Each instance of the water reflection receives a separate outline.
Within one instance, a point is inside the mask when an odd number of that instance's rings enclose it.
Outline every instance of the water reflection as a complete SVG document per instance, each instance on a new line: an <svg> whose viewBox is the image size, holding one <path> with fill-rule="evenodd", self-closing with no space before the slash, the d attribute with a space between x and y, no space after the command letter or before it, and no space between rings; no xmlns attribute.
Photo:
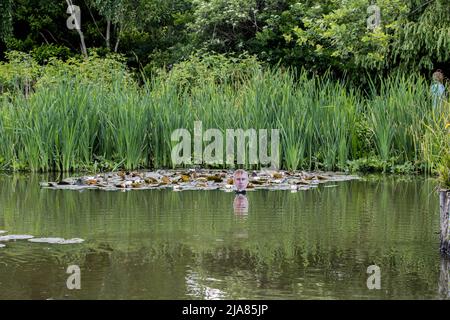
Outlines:
<svg viewBox="0 0 450 320"><path fill-rule="evenodd" d="M439 289L439 295L444 299L449 299L450 297L450 257L444 257L444 255L441 259L440 268L440 274L438 287Z"/></svg>
<svg viewBox="0 0 450 320"><path fill-rule="evenodd" d="M38 186L39 181L53 180L49 177L0 175L0 230L6 230L13 234L30 234L41 237L50 236L86 239L82 244L63 246L29 243L20 241L7 243L7 248L0 248L0 298L22 298L151 299L195 299L274 298L299 299L323 298L334 299L362 298L387 299L448 298L448 262L442 262L439 253L439 207L434 182L419 178L378 178L340 183L334 188L322 188L294 193L282 191L256 191L241 195L216 191L205 192L157 190L123 192L42 190ZM69 291L65 286L67 265L78 264L82 272L82 291ZM373 264L380 266L382 274L382 290L367 290L367 267ZM231 213L231 202L235 213Z"/></svg>
<svg viewBox="0 0 450 320"><path fill-rule="evenodd" d="M234 212L236 216L246 216L248 213L249 205L248 198L243 194L236 194L233 203Z"/></svg>
<svg viewBox="0 0 450 320"><path fill-rule="evenodd" d="M201 283L202 281L209 282L213 284L216 281L221 281L221 280L210 278L203 279L201 275L200 275L195 272L188 272L186 277L187 295L193 297L191 298L195 299L218 300L226 298L226 294L221 290Z"/></svg>

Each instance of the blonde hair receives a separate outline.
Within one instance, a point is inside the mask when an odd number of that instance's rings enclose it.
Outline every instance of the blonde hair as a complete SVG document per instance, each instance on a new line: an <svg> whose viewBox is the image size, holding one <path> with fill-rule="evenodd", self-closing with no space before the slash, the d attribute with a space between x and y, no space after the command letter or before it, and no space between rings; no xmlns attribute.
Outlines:
<svg viewBox="0 0 450 320"><path fill-rule="evenodd" d="M238 176L239 175L244 175L248 176L248 174L245 170L241 169L239 169L234 172L234 177Z"/></svg>

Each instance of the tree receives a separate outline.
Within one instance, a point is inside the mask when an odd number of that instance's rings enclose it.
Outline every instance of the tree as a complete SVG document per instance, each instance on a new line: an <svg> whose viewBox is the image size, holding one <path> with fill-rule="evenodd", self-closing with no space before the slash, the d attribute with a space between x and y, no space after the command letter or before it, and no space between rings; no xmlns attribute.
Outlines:
<svg viewBox="0 0 450 320"><path fill-rule="evenodd" d="M381 25L373 29L368 28L369 4L367 0L326 0L311 6L311 0L291 5L285 15L294 16L289 21L297 21L290 29L283 33L283 37L288 44L294 44L292 56L296 52L309 54L308 64L331 67L343 71L363 69L382 69L389 57L390 46L394 40L403 20L403 16L407 11L407 7L402 0L378 0L377 4L381 10ZM313 65L307 67L315 69Z"/></svg>
<svg viewBox="0 0 450 320"><path fill-rule="evenodd" d="M258 11L256 0L193 0L194 9L193 14L194 21L190 24L190 28L196 41L208 49L219 51L241 51L246 48L246 42L250 39L254 37L259 28L257 19Z"/></svg>
<svg viewBox="0 0 450 320"><path fill-rule="evenodd" d="M392 61L401 64L403 68L412 69L433 69L437 63L450 63L450 0L436 0L432 1L426 0L411 0L409 6L408 21L402 25L393 44L392 55Z"/></svg>
<svg viewBox="0 0 450 320"><path fill-rule="evenodd" d="M73 4L71 0L66 0L68 7L66 13L70 14L70 16L67 20L67 27L71 30L75 29L79 35L80 36L81 46L82 52L84 57L87 58L88 54L87 53L87 49L84 38L84 35L81 28L81 11L79 7Z"/></svg>
<svg viewBox="0 0 450 320"><path fill-rule="evenodd" d="M427 70L434 68L437 63L450 63L450 0L380 0L374 1L381 11L381 25L373 29L368 28L367 21L371 14L367 10L371 2L364 0L305 0L303 1L289 1L288 7L281 10L270 10L264 15L259 16L261 30L256 35L257 52L259 57L265 60L275 62L281 61L288 65L303 66L310 70L323 71L329 68L335 71L357 74L367 71L375 71L379 72L390 71L399 67L404 69Z"/></svg>
<svg viewBox="0 0 450 320"><path fill-rule="evenodd" d="M0 3L0 40L5 42L12 34L12 0L2 0Z"/></svg>
<svg viewBox="0 0 450 320"><path fill-rule="evenodd" d="M125 28L132 25L135 18L135 12L132 6L132 1L126 0L91 0L92 6L97 9L100 14L106 19L106 31L104 36L105 40L106 47L110 49L111 33L111 26L113 23L116 28L116 41L114 47L114 51L117 52L119 46L121 35Z"/></svg>

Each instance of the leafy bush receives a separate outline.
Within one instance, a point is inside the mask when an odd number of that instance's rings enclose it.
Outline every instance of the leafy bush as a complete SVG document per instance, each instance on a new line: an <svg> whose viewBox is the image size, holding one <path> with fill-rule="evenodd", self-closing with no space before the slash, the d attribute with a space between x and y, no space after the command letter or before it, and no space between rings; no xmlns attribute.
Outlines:
<svg viewBox="0 0 450 320"><path fill-rule="evenodd" d="M359 159L350 161L347 162L347 167L350 172L375 173L382 173L386 172L386 169L388 165L387 162L380 159L376 157L372 156L373 157L363 158Z"/></svg>
<svg viewBox="0 0 450 320"><path fill-rule="evenodd" d="M37 81L36 88L55 85L62 81L82 84L99 85L105 88L111 88L113 84L119 83L125 87L129 86L134 84L133 76L124 63L124 57L116 54L111 54L105 57L100 57L96 54L92 54L86 59L73 57L64 62L64 61L55 58L51 58L47 65L42 67L41 76Z"/></svg>
<svg viewBox="0 0 450 320"><path fill-rule="evenodd" d="M8 63L0 62L0 94L4 92L19 91L29 93L40 74L41 68L35 60L28 54L15 51L6 53Z"/></svg>
<svg viewBox="0 0 450 320"><path fill-rule="evenodd" d="M182 88L188 88L200 86L206 83L214 83L218 85L223 84L236 84L241 83L250 78L255 74L262 71L262 67L255 57L246 54L242 54L236 57L230 56L223 54L204 54L198 53L193 55L187 60L174 65L170 72L166 74L165 70L161 69L159 73L159 77L166 77L170 82L175 83Z"/></svg>
<svg viewBox="0 0 450 320"><path fill-rule="evenodd" d="M52 44L44 44L35 48L31 51L31 55L39 64L43 64L49 62L51 58L59 59L64 61L73 55L68 47Z"/></svg>
<svg viewBox="0 0 450 320"><path fill-rule="evenodd" d="M442 188L446 189L450 189L450 154L448 154L444 156L442 161L438 166L437 173L438 171L438 180L441 187Z"/></svg>
<svg viewBox="0 0 450 320"><path fill-rule="evenodd" d="M27 97L34 90L45 87L57 85L61 82L92 84L100 85L106 88L111 88L112 84L120 80L121 85L125 87L135 84L132 73L128 69L124 63L124 57L116 54L110 54L105 57L100 57L94 53L85 59L78 57L71 57L64 61L51 56L46 65L39 65L38 61L30 54L26 54L21 52L13 51L6 54L9 61L0 63L0 94L8 92L14 93L19 92L24 92ZM42 59L46 54L44 48L42 52L35 53ZM65 49L61 49L62 54Z"/></svg>

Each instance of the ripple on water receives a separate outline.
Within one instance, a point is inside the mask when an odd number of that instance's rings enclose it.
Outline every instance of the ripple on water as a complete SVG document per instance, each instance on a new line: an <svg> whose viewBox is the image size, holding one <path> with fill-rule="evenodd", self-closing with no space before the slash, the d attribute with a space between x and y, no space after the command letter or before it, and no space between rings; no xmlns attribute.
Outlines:
<svg viewBox="0 0 450 320"><path fill-rule="evenodd" d="M84 240L79 238L66 239L60 238L53 238L49 237L51 238L35 238L27 240L30 242L39 243L59 244L76 244L84 242Z"/></svg>
<svg viewBox="0 0 450 320"><path fill-rule="evenodd" d="M31 235L8 235L6 236L0 236L0 241L20 240L25 240L30 239L35 237Z"/></svg>

